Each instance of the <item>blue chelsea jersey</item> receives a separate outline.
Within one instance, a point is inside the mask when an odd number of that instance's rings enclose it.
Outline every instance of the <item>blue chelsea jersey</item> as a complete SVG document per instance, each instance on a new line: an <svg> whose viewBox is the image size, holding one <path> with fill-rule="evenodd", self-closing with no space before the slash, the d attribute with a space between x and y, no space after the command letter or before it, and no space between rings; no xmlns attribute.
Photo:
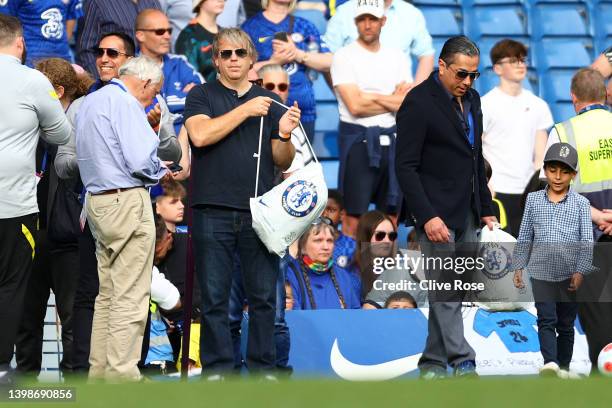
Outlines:
<svg viewBox="0 0 612 408"><path fill-rule="evenodd" d="M27 58L26 62L28 66L33 66L37 60L50 57L58 57L72 61L65 24L67 20L75 20L82 16L82 0L0 0L0 12L17 17L22 22L27 51Z"/></svg>

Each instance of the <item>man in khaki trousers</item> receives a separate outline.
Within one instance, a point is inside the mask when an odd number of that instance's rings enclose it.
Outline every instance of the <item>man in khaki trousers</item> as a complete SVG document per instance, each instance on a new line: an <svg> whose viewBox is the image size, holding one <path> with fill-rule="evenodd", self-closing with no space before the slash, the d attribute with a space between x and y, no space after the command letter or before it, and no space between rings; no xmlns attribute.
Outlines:
<svg viewBox="0 0 612 408"><path fill-rule="evenodd" d="M86 203L87 217L96 241L96 252L100 285L95 304L91 342L89 379L104 379L111 381L137 381L142 378L137 366L140 356L149 300L155 240L155 230L151 203L146 187L156 184L167 170L157 157L159 139L149 124L143 108L150 105L162 84L162 73L158 65L146 57L132 58L119 69L119 79L113 79L104 87L88 96L81 106L76 126L77 156L81 177L88 192Z"/></svg>

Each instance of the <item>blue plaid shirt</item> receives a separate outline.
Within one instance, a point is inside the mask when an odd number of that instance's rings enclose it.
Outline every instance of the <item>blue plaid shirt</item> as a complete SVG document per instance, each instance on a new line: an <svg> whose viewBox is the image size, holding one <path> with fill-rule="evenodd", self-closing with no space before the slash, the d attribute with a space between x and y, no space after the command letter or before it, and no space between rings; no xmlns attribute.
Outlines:
<svg viewBox="0 0 612 408"><path fill-rule="evenodd" d="M570 278L572 274L578 272L587 275L592 269L592 248L593 236L589 201L584 197L570 189L565 197L558 204L549 200L546 188L528 195L517 244L514 251L513 270L526 269L530 277L534 279L553 282L563 281Z"/></svg>

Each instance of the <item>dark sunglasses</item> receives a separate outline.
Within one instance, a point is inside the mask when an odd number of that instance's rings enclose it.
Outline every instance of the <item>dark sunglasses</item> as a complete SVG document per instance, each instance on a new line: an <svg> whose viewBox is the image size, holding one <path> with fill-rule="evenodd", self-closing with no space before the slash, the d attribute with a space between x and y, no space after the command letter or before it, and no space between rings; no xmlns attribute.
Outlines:
<svg viewBox="0 0 612 408"><path fill-rule="evenodd" d="M456 70L452 68L451 68L455 73L455 77L460 80L464 80L469 76L471 80L471 81L475 81L480 75L480 72L476 71L470 72L471 71L460 70Z"/></svg>
<svg viewBox="0 0 612 408"><path fill-rule="evenodd" d="M250 80L248 81L254 85L260 86L261 87L263 83L263 79L257 79L253 80Z"/></svg>
<svg viewBox="0 0 612 408"><path fill-rule="evenodd" d="M332 225L332 220L327 217L321 216L313 221L312 224L313 225L318 225L323 224Z"/></svg>
<svg viewBox="0 0 612 408"><path fill-rule="evenodd" d="M396 240L398 235L397 232L393 231L388 233L384 231L377 231L374 233L374 237L375 241L379 242L383 240L387 235L389 239L392 242Z"/></svg>
<svg viewBox="0 0 612 408"><path fill-rule="evenodd" d="M243 48L238 48L240 49L230 50L223 50L219 51L219 55L222 59L227 60L231 58L234 52L236 56L240 58L244 58L248 56L248 52L247 50Z"/></svg>
<svg viewBox="0 0 612 408"><path fill-rule="evenodd" d="M104 48L98 47L94 49L94 51L97 58L101 57L105 54L110 58L116 58L120 55L129 56L129 54L120 51L112 48Z"/></svg>
<svg viewBox="0 0 612 408"><path fill-rule="evenodd" d="M273 83L265 83L264 86L267 90L272 91L277 87L280 92L284 92L287 91L289 85L286 83L281 83L277 84Z"/></svg>
<svg viewBox="0 0 612 408"><path fill-rule="evenodd" d="M155 33L157 36L161 36L165 34L166 32L170 35L172 34L173 30L172 26L168 28L148 29L138 29L135 31L140 31L151 32Z"/></svg>

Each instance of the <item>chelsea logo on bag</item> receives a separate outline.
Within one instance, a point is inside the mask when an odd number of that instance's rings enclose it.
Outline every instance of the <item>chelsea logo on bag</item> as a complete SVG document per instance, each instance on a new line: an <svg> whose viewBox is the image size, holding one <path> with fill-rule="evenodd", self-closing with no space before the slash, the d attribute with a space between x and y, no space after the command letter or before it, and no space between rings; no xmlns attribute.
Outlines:
<svg viewBox="0 0 612 408"><path fill-rule="evenodd" d="M282 205L287 213L295 217L303 217L309 214L316 206L318 197L315 185L305 180L298 180L287 187L282 196Z"/></svg>
<svg viewBox="0 0 612 408"><path fill-rule="evenodd" d="M479 252L479 256L483 259L485 267L481 270L489 279L497 280L502 278L509 273L512 263L512 256L509 250L502 245L497 243L489 242L482 246Z"/></svg>

